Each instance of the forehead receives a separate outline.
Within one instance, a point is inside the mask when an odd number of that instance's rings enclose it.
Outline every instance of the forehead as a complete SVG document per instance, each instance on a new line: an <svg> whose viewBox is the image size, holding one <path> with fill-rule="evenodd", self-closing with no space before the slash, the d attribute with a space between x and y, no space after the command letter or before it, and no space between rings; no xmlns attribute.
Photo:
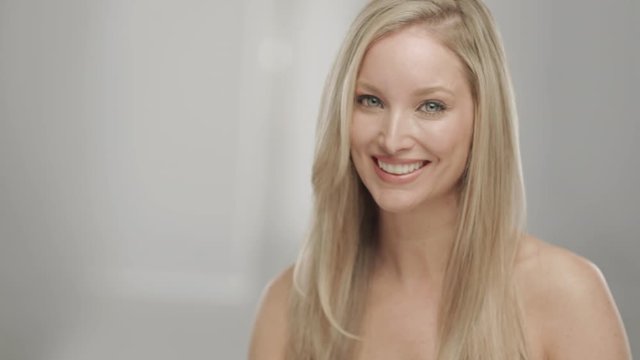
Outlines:
<svg viewBox="0 0 640 360"><path fill-rule="evenodd" d="M366 52L362 62L358 76L358 81L374 82L377 88L407 90L419 87L432 86L444 86L454 91L461 91L468 86L465 75L464 68L459 58L449 49L440 42L438 38L423 25L412 25L391 33L372 43Z"/></svg>

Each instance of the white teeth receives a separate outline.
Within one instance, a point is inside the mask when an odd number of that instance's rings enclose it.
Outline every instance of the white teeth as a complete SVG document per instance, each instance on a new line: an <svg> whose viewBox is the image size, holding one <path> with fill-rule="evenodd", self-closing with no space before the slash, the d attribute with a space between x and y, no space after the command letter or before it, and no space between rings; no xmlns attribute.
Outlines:
<svg viewBox="0 0 640 360"><path fill-rule="evenodd" d="M391 164L385 163L378 159L377 162L379 167L386 172L397 175L402 175L410 173L419 169L424 166L425 162L421 161L409 164Z"/></svg>

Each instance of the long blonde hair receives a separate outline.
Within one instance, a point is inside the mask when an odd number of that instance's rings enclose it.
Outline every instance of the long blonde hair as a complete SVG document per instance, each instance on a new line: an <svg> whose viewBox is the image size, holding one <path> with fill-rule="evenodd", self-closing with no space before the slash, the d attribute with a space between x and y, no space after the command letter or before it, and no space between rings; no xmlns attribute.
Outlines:
<svg viewBox="0 0 640 360"><path fill-rule="evenodd" d="M372 43L384 36L411 24L423 24L448 48L456 54L465 67L474 102L474 130L467 168L460 182L458 229L447 263L439 317L438 360L484 359L499 360L528 359L524 323L512 275L518 245L524 231L524 195L517 134L517 119L510 80L500 39L489 11L480 0L372 0L359 14L349 31L326 83L319 117L312 180L314 192L314 215L311 229L294 270L294 290L291 294L288 360L339 360L353 357L363 315L366 291L376 242L377 206L359 179L349 156L349 129L357 74L365 52Z"/></svg>

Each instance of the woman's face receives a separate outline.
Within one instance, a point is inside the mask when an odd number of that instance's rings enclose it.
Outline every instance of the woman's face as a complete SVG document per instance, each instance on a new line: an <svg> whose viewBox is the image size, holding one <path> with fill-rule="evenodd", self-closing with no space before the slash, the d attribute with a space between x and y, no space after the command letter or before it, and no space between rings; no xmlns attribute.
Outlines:
<svg viewBox="0 0 640 360"><path fill-rule="evenodd" d="M453 53L441 44L423 27L414 25L384 37L371 45L364 57L357 80L355 99L350 132L351 156L358 174L380 208L386 211L398 213L410 210L444 196L455 195L456 185L465 168L472 137L474 105L469 85L464 74L463 65Z"/></svg>

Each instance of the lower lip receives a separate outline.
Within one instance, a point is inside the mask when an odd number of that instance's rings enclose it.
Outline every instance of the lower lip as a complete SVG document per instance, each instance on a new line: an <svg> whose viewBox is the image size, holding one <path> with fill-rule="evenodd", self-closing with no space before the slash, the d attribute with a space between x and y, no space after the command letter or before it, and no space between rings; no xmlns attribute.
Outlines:
<svg viewBox="0 0 640 360"><path fill-rule="evenodd" d="M379 178L388 183L399 185L406 184L411 182L417 178L423 171L426 168L432 163L428 162L423 166L419 169L407 174L399 175L388 173L381 169L378 165L376 159L373 159L374 163L374 168Z"/></svg>

